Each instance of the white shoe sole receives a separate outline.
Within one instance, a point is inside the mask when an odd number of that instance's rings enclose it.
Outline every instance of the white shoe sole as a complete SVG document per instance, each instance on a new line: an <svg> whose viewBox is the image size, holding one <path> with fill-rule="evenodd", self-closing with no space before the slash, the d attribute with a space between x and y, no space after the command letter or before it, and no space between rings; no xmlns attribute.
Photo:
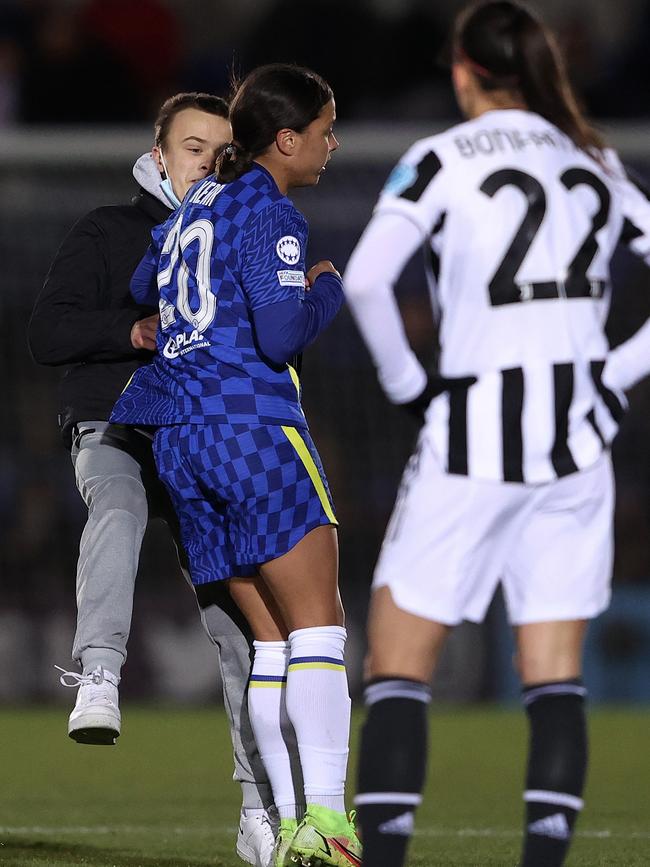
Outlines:
<svg viewBox="0 0 650 867"><path fill-rule="evenodd" d="M97 745L114 745L121 732L121 720L119 716L106 709L102 711L97 710L89 711L69 719L68 730L69 737L79 743Z"/></svg>

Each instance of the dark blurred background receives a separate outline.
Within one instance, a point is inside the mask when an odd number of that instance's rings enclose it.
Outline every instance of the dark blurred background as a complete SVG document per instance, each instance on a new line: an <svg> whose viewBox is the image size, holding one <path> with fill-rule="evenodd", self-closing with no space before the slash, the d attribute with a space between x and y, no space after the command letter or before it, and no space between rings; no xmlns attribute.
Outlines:
<svg viewBox="0 0 650 867"><path fill-rule="evenodd" d="M294 197L310 222L310 261L329 257L342 270L370 214L376 197L395 160L413 140L459 120L447 74L439 61L457 0L84 0L0 0L0 330L3 408L0 443L0 703L68 699L51 665L69 666L75 612L74 585L76 554L85 514L56 425L56 386L62 371L36 367L27 352L25 331L31 308L59 244L76 219L95 206L127 202L135 191L131 165L151 144L152 121L160 102L175 91L199 89L227 96L230 78L271 60L309 64L327 78L336 92L341 147L319 187ZM364 622L372 570L403 466L417 430L381 397L369 359L346 310L306 357L303 379L305 409L327 471L341 525L341 581L351 633L349 657L353 690L359 690ZM593 697L614 701L650 701L650 458L650 382L630 393L631 408L614 447L618 489L614 599L610 611L592 627L587 656L587 676ZM536 5L558 31L570 61L570 71L588 109L627 162L650 180L650 4L641 0L547 0ZM121 690L126 697L194 702L219 699L214 655L198 624L192 596L174 565L172 548L164 528L153 524L147 533L138 581L132 638ZM452 637L434 686L437 698L450 701L507 700L517 695L502 607L497 597L483 626L464 625ZM650 313L650 280L645 265L622 253L615 260L612 308L608 329L613 345L632 334ZM429 358L433 326L419 263L413 262L400 281L400 301L414 347L425 361Z"/></svg>

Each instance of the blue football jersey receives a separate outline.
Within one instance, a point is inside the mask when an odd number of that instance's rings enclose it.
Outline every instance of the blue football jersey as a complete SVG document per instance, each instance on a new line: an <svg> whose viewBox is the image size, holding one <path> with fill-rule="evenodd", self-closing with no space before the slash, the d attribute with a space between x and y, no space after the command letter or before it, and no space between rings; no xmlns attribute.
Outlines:
<svg viewBox="0 0 650 867"><path fill-rule="evenodd" d="M111 418L112 422L161 426L180 423L280 424L307 427L300 404L298 377L289 365L274 365L262 356L255 342L252 314L256 309L287 300L304 299L307 223L290 200L280 193L271 175L257 163L243 176L228 184L220 184L213 175L196 184L187 194L180 209L152 232L152 245L133 277L132 292L140 302L160 305L160 327L157 337L157 353L152 363L138 369L115 406Z"/></svg>

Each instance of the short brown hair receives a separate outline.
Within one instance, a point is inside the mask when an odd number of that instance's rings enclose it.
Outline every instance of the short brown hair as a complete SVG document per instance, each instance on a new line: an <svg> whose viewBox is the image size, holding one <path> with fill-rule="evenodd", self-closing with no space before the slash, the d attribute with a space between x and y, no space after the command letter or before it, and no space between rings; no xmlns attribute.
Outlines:
<svg viewBox="0 0 650 867"><path fill-rule="evenodd" d="M175 94L167 99L160 108L154 126L154 142L156 146L160 146L164 143L174 116L184 109L192 108L228 119L229 110L228 103L222 98L208 93L192 92Z"/></svg>

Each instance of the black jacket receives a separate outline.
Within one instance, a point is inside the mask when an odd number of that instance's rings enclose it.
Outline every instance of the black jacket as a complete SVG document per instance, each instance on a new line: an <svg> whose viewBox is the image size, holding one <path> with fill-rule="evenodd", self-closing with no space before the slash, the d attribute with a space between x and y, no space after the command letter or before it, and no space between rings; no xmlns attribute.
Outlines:
<svg viewBox="0 0 650 867"><path fill-rule="evenodd" d="M59 422L64 440L69 445L72 425L79 421L108 420L113 405L134 371L152 357L150 352L133 349L130 337L132 326L138 320L157 311L136 305L129 292L130 277L148 247L151 229L168 218L171 211L151 194L142 189L130 205L104 207L93 211L78 221L63 242L53 262L42 290L36 301L29 326L29 347L36 362L47 365L72 365L61 382Z"/></svg>

